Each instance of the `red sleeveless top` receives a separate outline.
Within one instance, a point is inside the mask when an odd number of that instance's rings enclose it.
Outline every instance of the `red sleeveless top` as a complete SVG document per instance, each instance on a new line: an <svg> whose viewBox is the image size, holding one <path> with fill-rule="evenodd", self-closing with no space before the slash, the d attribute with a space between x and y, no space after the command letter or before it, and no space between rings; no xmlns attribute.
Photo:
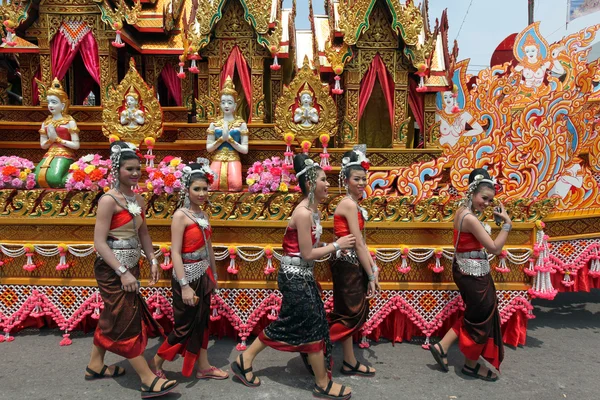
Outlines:
<svg viewBox="0 0 600 400"><path fill-rule="evenodd" d="M460 232L459 240L457 243L457 239L459 231L454 228L454 234L453 241L456 252L466 252L470 251L481 250L483 247L472 233L466 232Z"/></svg>
<svg viewBox="0 0 600 400"><path fill-rule="evenodd" d="M350 234L349 224L347 220L344 216L338 215L334 215L334 230L335 236L340 237L346 236ZM362 215L359 210L358 215L359 228L363 232L365 222Z"/></svg>
<svg viewBox="0 0 600 400"><path fill-rule="evenodd" d="M183 236L182 253L190 253L199 250L205 246L204 236L201 231L201 229L196 223L192 223L185 228ZM207 229L205 229L205 235L207 240L211 238L212 230L210 227Z"/></svg>
<svg viewBox="0 0 600 400"><path fill-rule="evenodd" d="M283 245L282 243L283 250L284 255L294 255L296 256L300 254L298 235L297 229L293 228L287 228L283 238ZM311 237L313 246L316 242L316 237L313 231L311 229Z"/></svg>

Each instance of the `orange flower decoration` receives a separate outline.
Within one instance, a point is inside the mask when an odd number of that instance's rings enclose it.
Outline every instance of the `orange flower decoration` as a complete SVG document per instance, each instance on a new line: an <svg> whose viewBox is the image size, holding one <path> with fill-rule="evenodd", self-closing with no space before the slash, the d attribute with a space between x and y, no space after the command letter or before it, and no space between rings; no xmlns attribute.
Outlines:
<svg viewBox="0 0 600 400"><path fill-rule="evenodd" d="M177 178L175 178L175 176L171 174L169 174L164 178L164 182L166 186L172 186L175 182Z"/></svg>
<svg viewBox="0 0 600 400"><path fill-rule="evenodd" d="M77 182L81 182L85 180L86 176L85 172L80 170L77 170L73 172L73 179Z"/></svg>
<svg viewBox="0 0 600 400"><path fill-rule="evenodd" d="M14 174L17 172L17 168L11 165L7 165L9 166L5 166L2 170L2 174L5 176L9 176Z"/></svg>
<svg viewBox="0 0 600 400"><path fill-rule="evenodd" d="M102 179L103 177L103 173L98 169L96 169L90 173L90 179L94 182L96 182Z"/></svg>

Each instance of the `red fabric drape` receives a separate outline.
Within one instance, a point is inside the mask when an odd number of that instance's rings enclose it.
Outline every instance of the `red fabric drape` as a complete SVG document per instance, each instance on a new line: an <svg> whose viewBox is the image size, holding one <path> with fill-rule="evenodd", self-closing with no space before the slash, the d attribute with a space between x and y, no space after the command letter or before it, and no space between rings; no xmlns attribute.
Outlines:
<svg viewBox="0 0 600 400"><path fill-rule="evenodd" d="M167 88L169 94L173 99L178 107L182 105L182 98L181 79L178 78L176 69L170 64L168 62L163 68L160 76Z"/></svg>
<svg viewBox="0 0 600 400"><path fill-rule="evenodd" d="M242 84L246 99L250 110L252 109L252 85L248 65L241 52L238 46L234 46L221 73L220 82L221 89L227 77L230 76L233 80L234 72L237 66L238 75ZM248 122L251 122L252 111L250 111L250 114L248 118ZM239 93L239 88L237 88L237 89Z"/></svg>
<svg viewBox="0 0 600 400"><path fill-rule="evenodd" d="M79 51L83 60L85 66L88 72L95 82L100 86L100 70L98 48L95 38L93 36L92 32L88 32L79 43Z"/></svg>
<svg viewBox="0 0 600 400"><path fill-rule="evenodd" d="M386 68L379 54L376 54L367 72L361 81L359 95L359 121L365 109L371 96L376 79L378 79L383 91L389 111L390 123L393 128L394 124L394 82Z"/></svg>
<svg viewBox="0 0 600 400"><path fill-rule="evenodd" d="M60 80L64 77L77 54L79 48L79 44L76 45L74 50L64 35L59 30L55 35L50 44L51 56L51 66L53 78L55 77Z"/></svg>
<svg viewBox="0 0 600 400"><path fill-rule="evenodd" d="M40 104L39 98L38 87L37 83L35 79L41 80L41 69L38 65L38 68L33 80L32 81L32 105L36 106Z"/></svg>
<svg viewBox="0 0 600 400"><path fill-rule="evenodd" d="M408 102L415 119L418 124L420 129L421 135L424 135L424 96L416 90L418 86L417 82L413 79L409 78L409 85Z"/></svg>

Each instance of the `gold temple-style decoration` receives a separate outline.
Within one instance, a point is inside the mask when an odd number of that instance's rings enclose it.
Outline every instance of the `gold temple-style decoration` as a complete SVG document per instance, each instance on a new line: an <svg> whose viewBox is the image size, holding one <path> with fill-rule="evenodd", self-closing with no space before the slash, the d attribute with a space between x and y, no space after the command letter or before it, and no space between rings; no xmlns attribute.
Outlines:
<svg viewBox="0 0 600 400"><path fill-rule="evenodd" d="M296 139L299 143L304 140L313 141L323 132L335 134L336 112L335 104L329 93L328 86L322 84L319 78L310 67L308 57L304 58L303 66L287 88L285 86L283 96L278 100L276 110L276 129L278 133L283 134L290 131L294 133ZM301 94L312 93L313 107L318 109L318 121L313 120L312 123L299 123L294 120L295 110L301 106Z"/></svg>
<svg viewBox="0 0 600 400"><path fill-rule="evenodd" d="M144 82L137 70L133 57L129 64L129 70L123 79L116 88L110 88L108 98L104 104L102 133L107 137L115 134L121 140L137 144L141 143L146 137L159 138L162 134L163 113L155 94L155 90Z"/></svg>

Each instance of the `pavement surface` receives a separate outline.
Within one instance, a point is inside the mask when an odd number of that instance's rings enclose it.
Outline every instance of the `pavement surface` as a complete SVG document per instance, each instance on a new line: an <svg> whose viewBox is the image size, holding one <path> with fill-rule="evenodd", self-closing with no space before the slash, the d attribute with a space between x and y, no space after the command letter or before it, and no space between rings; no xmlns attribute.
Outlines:
<svg viewBox="0 0 600 400"><path fill-rule="evenodd" d="M526 347L506 348L501 379L494 384L466 377L459 373L465 359L454 345L449 354L450 373L441 373L429 352L422 349L418 340L394 345L386 341L371 344L369 349L356 349L358 359L375 367L379 371L374 378L345 377L338 372L343 354L339 345L334 346L335 371L334 379L353 388L353 399L377 400L382 399L464 399L507 400L600 399L597 381L600 377L600 289L589 293L559 294L554 301L534 301L536 319L530 320ZM139 381L130 365L118 356L107 354L106 363L119 365L127 368L127 374L121 378L87 382L83 378L92 342L92 335L72 334L73 344L66 347L58 346L61 336L57 330L21 331L12 343L0 343L0 399L99 399L140 399ZM175 393L161 399L227 399L310 399L313 385L311 377L306 373L299 355L267 349L255 360L254 369L263 382L259 388L246 388L234 378L223 381L198 381L192 378L182 378ZM214 365L230 371L229 363L236 357L235 342L229 338L209 343L209 357ZM180 372L181 359L164 365L169 378L181 378ZM148 359L154 355L160 343L155 339L150 342L145 354Z"/></svg>

